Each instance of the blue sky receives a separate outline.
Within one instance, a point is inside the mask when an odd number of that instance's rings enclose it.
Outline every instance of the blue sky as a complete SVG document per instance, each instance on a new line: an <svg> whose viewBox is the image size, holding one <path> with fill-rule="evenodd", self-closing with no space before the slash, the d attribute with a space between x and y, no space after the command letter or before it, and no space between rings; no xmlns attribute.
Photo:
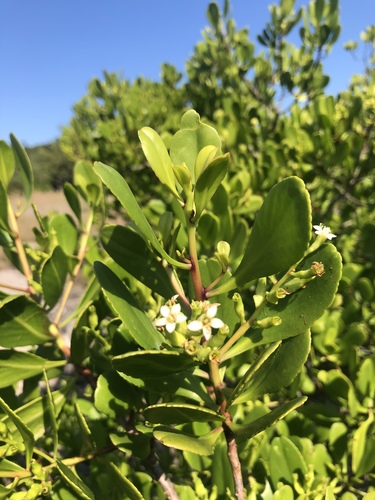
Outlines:
<svg viewBox="0 0 375 500"><path fill-rule="evenodd" d="M208 3L204 0L104 0L0 0L1 25L0 32L1 65L0 74L0 139L8 140L11 131L26 145L35 145L50 142L59 136L61 126L67 125L72 115L72 106L85 94L87 85L92 78L101 76L103 70L121 72L124 78L131 80L140 75L155 80L159 78L161 63L166 62L173 64L183 73L186 61L192 53L195 45L202 37L201 32L207 24L205 13ZM351 39L358 40L359 34L367 25L375 23L375 0L340 0L342 33L325 66L331 80L329 91L334 94L347 87L351 75L363 71L362 63L354 61L351 55L342 49L343 43ZM269 19L268 5L275 2L264 0L231 0L231 11L238 27L250 27L250 40L254 41ZM296 0L296 7L308 4L308 0Z"/></svg>

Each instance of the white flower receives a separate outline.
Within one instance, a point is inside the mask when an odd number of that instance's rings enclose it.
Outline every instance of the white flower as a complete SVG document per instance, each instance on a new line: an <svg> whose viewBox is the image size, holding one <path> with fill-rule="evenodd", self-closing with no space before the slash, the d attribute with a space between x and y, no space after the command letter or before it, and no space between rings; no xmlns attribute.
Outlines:
<svg viewBox="0 0 375 500"><path fill-rule="evenodd" d="M313 228L315 229L315 233L319 236L320 235L324 236L326 239L331 240L336 237L337 237L337 235L333 234L330 229L329 227L325 226L321 223L318 225L314 225Z"/></svg>
<svg viewBox="0 0 375 500"><path fill-rule="evenodd" d="M223 320L215 317L217 313L218 303L211 304L208 302L203 304L203 312L197 320L194 320L188 324L188 330L192 331L197 332L202 330L205 340L208 341L212 334L212 328L218 329L224 326Z"/></svg>
<svg viewBox="0 0 375 500"><path fill-rule="evenodd" d="M174 332L176 328L177 324L184 322L187 318L181 311L181 306L175 302L178 296L177 294L169 301L164 305L160 308L160 313L162 317L155 321L155 326L160 327L164 327L170 333Z"/></svg>

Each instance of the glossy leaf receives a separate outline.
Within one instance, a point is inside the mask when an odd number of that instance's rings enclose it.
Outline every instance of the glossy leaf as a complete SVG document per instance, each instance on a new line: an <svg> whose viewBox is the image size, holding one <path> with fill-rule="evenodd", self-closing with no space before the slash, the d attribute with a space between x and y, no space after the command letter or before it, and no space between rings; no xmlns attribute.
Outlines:
<svg viewBox="0 0 375 500"><path fill-rule="evenodd" d="M14 135L10 133L10 138L16 162L20 169L20 176L22 181L23 189L23 193L25 197L25 201L24 205L21 209L17 211L17 215L22 214L30 204L31 198L34 188L34 178L31 163L24 148Z"/></svg>
<svg viewBox="0 0 375 500"><path fill-rule="evenodd" d="M146 407L144 413L145 419L152 423L168 425L173 424L181 424L191 422L198 422L225 421L225 417L210 409L182 403L165 403L163 404L158 404Z"/></svg>
<svg viewBox="0 0 375 500"><path fill-rule="evenodd" d="M44 299L49 307L54 307L58 301L63 291L68 273L68 264L66 255L59 245L53 251L51 256L46 260L42 268L41 275L41 282L43 290Z"/></svg>
<svg viewBox="0 0 375 500"><path fill-rule="evenodd" d="M209 294L210 296L230 290L258 278L272 275L279 272L286 271L301 259L308 247L311 236L311 209L309 195L302 180L296 177L289 177L274 186L268 194L256 217L243 258L233 275L232 279Z"/></svg>
<svg viewBox="0 0 375 500"><path fill-rule="evenodd" d="M126 270L126 271L152 290L158 293L169 300L175 293L165 269L148 247L140 235L129 227L124 226L106 225L102 230L101 235L101 239L104 248L116 263Z"/></svg>
<svg viewBox="0 0 375 500"><path fill-rule="evenodd" d="M95 393L95 405L97 409L112 418L119 418L124 415L126 410L130 407L136 407L140 402L140 395L136 390L134 386L125 380L115 371L107 371L99 376Z"/></svg>
<svg viewBox="0 0 375 500"><path fill-rule="evenodd" d="M225 155L214 159L205 169L197 180L194 192L194 199L196 208L196 212L194 216L194 220L198 220L202 212L208 205L212 197L223 180L228 171L229 165L229 152Z"/></svg>
<svg viewBox="0 0 375 500"><path fill-rule="evenodd" d="M9 183L13 176L15 169L15 160L12 148L4 141L0 139L0 181L3 185L6 191Z"/></svg>
<svg viewBox="0 0 375 500"><path fill-rule="evenodd" d="M19 418L32 433L35 439L36 440L45 434L48 427L48 407L47 396L43 396L35 399L18 408L14 412ZM66 393L70 390L68 385L64 390L51 392L52 395L56 418L59 415L66 400ZM14 439L21 439L21 434L17 427L10 417L6 416L0 420L6 424L9 430L13 435Z"/></svg>
<svg viewBox="0 0 375 500"><path fill-rule="evenodd" d="M223 427L219 427L202 436L196 437L171 427L159 426L154 429L154 437L166 446L193 453L200 455L207 456L211 455L214 446L223 431Z"/></svg>
<svg viewBox="0 0 375 500"><path fill-rule="evenodd" d="M150 441L153 436L140 433L136 434L127 434L123 433L119 434L111 433L110 438L112 442L117 448L123 452L139 458L144 459L148 457L150 453Z"/></svg>
<svg viewBox="0 0 375 500"><path fill-rule="evenodd" d="M179 197L178 193L176 189L175 180L173 172L172 163L166 147L162 139L156 131L149 127L144 127L137 133L141 142L143 151L152 169L161 182L166 185L175 196Z"/></svg>
<svg viewBox="0 0 375 500"><path fill-rule="evenodd" d="M61 476L67 485L84 500L95 500L94 494L92 492L84 482L68 467L61 461L57 459L56 465L57 469L61 475Z"/></svg>
<svg viewBox="0 0 375 500"><path fill-rule="evenodd" d="M175 165L181 165L185 163L191 174L194 185L196 181L195 176L195 167L197 158L200 151L207 146L215 146L217 149L217 154L221 155L221 141L218 134L214 128L201 122L199 114L193 110L189 110L182 116L180 130L172 138L170 149L170 154L172 161Z"/></svg>
<svg viewBox="0 0 375 500"><path fill-rule="evenodd" d="M191 357L185 354L174 351L164 351L139 351L127 353L112 358L112 364L115 369L135 378L146 379L152 379L158 377L163 377L184 371L196 364Z"/></svg>
<svg viewBox="0 0 375 500"><path fill-rule="evenodd" d="M141 232L146 242L150 242L157 252L171 264L177 267L184 268L189 267L184 263L177 261L168 255L162 247L150 225L143 213L130 188L125 180L117 171L110 167L99 162L96 162L94 166L94 170L104 183L125 209L129 217L137 226Z"/></svg>
<svg viewBox="0 0 375 500"><path fill-rule="evenodd" d="M49 329L50 322L44 310L33 301L23 295L18 296L11 296L4 300L0 304L0 346L10 348L30 345L41 344L52 339Z"/></svg>
<svg viewBox="0 0 375 500"><path fill-rule="evenodd" d="M310 351L311 341L309 330L301 334L283 341L264 361L257 370L253 372L245 378L242 389L234 399L232 404L239 404L244 402L253 400L258 397L267 393L275 392L291 383L299 372L304 364Z"/></svg>
<svg viewBox="0 0 375 500"><path fill-rule="evenodd" d="M280 317L282 321L280 325L263 330L259 328L251 328L244 337L225 354L224 359L226 359L255 346L284 339L301 334L309 328L324 312L333 302L341 275L342 265L340 255L332 244L325 244L315 252L311 254L296 269L309 269L314 261L323 262L326 273L309 282L306 286L280 300L278 304L272 304L268 303L259 316L260 319L276 316Z"/></svg>
<svg viewBox="0 0 375 500"><path fill-rule="evenodd" d="M131 292L123 282L106 266L99 262L95 262L94 267L95 272L105 295L108 301L128 330L130 334L139 345L145 349L159 349L160 345L164 340L163 335L152 326L151 322L139 306Z"/></svg>
<svg viewBox="0 0 375 500"><path fill-rule="evenodd" d="M0 388L9 386L20 381L20 377L24 380L33 376L41 373L45 370L66 365L66 360L54 361L50 361L41 357L31 353L12 350L0 350Z"/></svg>
<svg viewBox="0 0 375 500"><path fill-rule="evenodd" d="M49 230L55 234L59 245L65 253L67 255L73 255L76 249L78 234L77 229L72 218L66 214L55 214L51 216L49 223Z"/></svg>
<svg viewBox="0 0 375 500"><path fill-rule="evenodd" d="M276 409L247 424L231 424L230 427L234 433L238 444L246 441L250 439L266 429L276 424L278 421L282 419L292 411L305 403L307 399L306 395L283 404Z"/></svg>
<svg viewBox="0 0 375 500"><path fill-rule="evenodd" d="M0 407L17 429L22 440L25 446L26 464L26 468L29 468L33 452L33 447L35 442L35 438L32 431L28 426L17 413L12 410L2 398L0 398ZM10 430L10 426L7 424L8 429ZM2 419L3 422L6 419Z"/></svg>

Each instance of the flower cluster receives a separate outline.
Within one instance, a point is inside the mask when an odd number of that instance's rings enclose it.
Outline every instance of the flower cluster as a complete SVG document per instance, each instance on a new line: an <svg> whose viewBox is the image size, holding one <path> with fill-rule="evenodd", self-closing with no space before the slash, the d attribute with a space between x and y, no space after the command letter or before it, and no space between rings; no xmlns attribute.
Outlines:
<svg viewBox="0 0 375 500"><path fill-rule="evenodd" d="M202 332L204 338L207 342L212 335L212 329L219 329L224 326L224 322L220 319L216 317L219 303L211 303L208 301L193 301L192 305L193 315L194 319L187 324L187 330L191 332ZM161 328L165 328L168 333L172 333L177 329L179 324L183 324L188 318L182 313L180 304L176 303L178 295L176 295L169 300L166 304L161 307L160 312L161 317L154 322L155 326Z"/></svg>

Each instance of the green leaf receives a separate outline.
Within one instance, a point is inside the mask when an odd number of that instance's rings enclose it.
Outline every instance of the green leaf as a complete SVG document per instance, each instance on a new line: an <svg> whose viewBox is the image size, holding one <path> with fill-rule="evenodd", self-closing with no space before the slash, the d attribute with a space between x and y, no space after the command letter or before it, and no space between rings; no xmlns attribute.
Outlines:
<svg viewBox="0 0 375 500"><path fill-rule="evenodd" d="M99 180L95 174L93 166L90 162L80 161L75 164L74 169L74 185L81 195L91 206L95 207L99 205L103 197L103 193L102 186Z"/></svg>
<svg viewBox="0 0 375 500"><path fill-rule="evenodd" d="M304 475L308 473L308 468L302 454L294 443L287 436L275 437L271 444L269 466L271 480L275 489L280 481L286 482L293 485L295 480L293 475L297 473L303 481Z"/></svg>
<svg viewBox="0 0 375 500"><path fill-rule="evenodd" d="M227 359L255 346L285 339L305 332L324 312L332 303L336 294L342 270L341 256L332 244L324 244L316 251L306 257L297 268L297 270L310 268L314 261L322 262L326 271L322 276L318 276L307 284L305 288L301 288L297 291L280 300L278 304L272 304L268 303L259 315L258 320L271 317L278 316L282 320L281 324L264 330L254 327L250 328L245 337L241 339L225 354L223 359Z"/></svg>
<svg viewBox="0 0 375 500"><path fill-rule="evenodd" d="M77 229L71 216L64 214L55 214L51 216L49 223L49 231L54 234L55 234L59 245L65 253L67 255L73 255L76 249L77 241L78 236Z"/></svg>
<svg viewBox="0 0 375 500"><path fill-rule="evenodd" d="M113 486L113 490L120 495L123 495L118 498L125 498L131 500L145 500L143 496L140 492L136 487L119 469L115 464L104 458L101 457L97 460L102 464L104 464L106 468L106 472L110 477L111 482Z"/></svg>
<svg viewBox="0 0 375 500"><path fill-rule="evenodd" d="M225 421L225 417L210 409L184 403L166 403L162 404L151 405L144 409L144 415L145 419L152 423L168 425L173 424L181 424L191 422L200 422Z"/></svg>
<svg viewBox="0 0 375 500"><path fill-rule="evenodd" d="M201 122L199 114L193 110L188 110L183 116L181 120L181 129L172 138L170 149L170 154L173 164L180 165L186 164L191 174L194 185L196 181L195 176L195 167L197 158L200 151L207 146L215 146L217 149L217 154L221 156L221 140L216 130L212 127Z"/></svg>
<svg viewBox="0 0 375 500"><path fill-rule="evenodd" d="M51 256L44 262L41 272L41 283L42 285L44 298L46 302L51 308L55 306L59 299L63 291L68 273L68 264L66 255L59 245L53 251Z"/></svg>
<svg viewBox="0 0 375 500"><path fill-rule="evenodd" d="M195 365L194 360L188 355L174 351L164 351L138 351L123 354L112 358L112 364L115 369L135 378L146 379L152 379L156 377L163 377L184 371Z"/></svg>
<svg viewBox="0 0 375 500"><path fill-rule="evenodd" d="M153 327L149 319L142 310L132 294L125 284L106 266L99 262L95 262L94 267L95 273L103 289L105 295L112 308L117 314L128 330L130 334L139 345L145 349L158 349L164 340L163 335Z"/></svg>
<svg viewBox="0 0 375 500"><path fill-rule="evenodd" d="M375 465L375 446L374 423L374 417L373 412L370 412L366 421L362 423L354 433L352 443L352 468L356 477L360 477L369 472Z"/></svg>
<svg viewBox="0 0 375 500"><path fill-rule="evenodd" d="M101 239L104 248L116 263L141 282L152 290L169 300L175 293L165 269L160 262L156 259L154 254L150 251L145 242L139 234L127 226L111 225L106 225L102 230L101 235Z"/></svg>
<svg viewBox="0 0 375 500"><path fill-rule="evenodd" d="M270 427L274 425L295 409L304 404L307 399L306 395L283 404L276 409L247 424L231 424L230 427L235 435L237 444L239 444L248 440Z"/></svg>
<svg viewBox="0 0 375 500"><path fill-rule="evenodd" d="M34 188L34 180L32 167L29 159L25 150L14 135L10 133L10 138L15 158L17 163L20 168L20 174L23 186L23 193L25 197L25 204L17 213L18 216L23 213L30 204L31 198Z"/></svg>
<svg viewBox="0 0 375 500"><path fill-rule="evenodd" d="M41 373L45 370L66 365L66 360L54 361L50 361L31 353L11 350L0 350L0 388L6 387L20 381L20 379L24 380L33 376Z"/></svg>
<svg viewBox="0 0 375 500"><path fill-rule="evenodd" d="M8 187L9 183L13 176L15 169L15 160L12 148L4 141L0 139L0 183L2 183L6 191Z"/></svg>
<svg viewBox="0 0 375 500"><path fill-rule="evenodd" d="M206 14L208 20L212 26L216 29L220 28L219 27L220 15L218 7L216 3L215 2L211 2L208 7Z"/></svg>
<svg viewBox="0 0 375 500"><path fill-rule="evenodd" d="M209 294L211 296L230 290L258 278L269 276L282 271L286 271L301 259L308 247L311 236L311 208L309 195L302 180L296 177L289 177L274 186L268 194L256 217L243 258L230 280L220 287Z"/></svg>
<svg viewBox="0 0 375 500"><path fill-rule="evenodd" d="M173 165L164 142L156 131L149 127L144 127L137 133L141 142L143 151L146 157L148 162L156 175L162 183L166 185L174 195L178 198L180 197L176 189L175 180L173 172Z"/></svg>
<svg viewBox="0 0 375 500"><path fill-rule="evenodd" d="M70 207L76 216L79 222L82 222L82 212L81 205L78 192L73 185L67 182L64 185L64 193Z"/></svg>
<svg viewBox="0 0 375 500"><path fill-rule="evenodd" d="M78 493L83 500L95 500L94 494L92 492L82 480L74 474L74 472L61 461L57 459L56 466L64 481L75 493Z"/></svg>
<svg viewBox="0 0 375 500"><path fill-rule="evenodd" d="M123 433L119 434L111 433L110 438L113 444L120 450L130 455L143 459L147 458L150 454L150 441L152 436L140 433L138 434L127 434Z"/></svg>
<svg viewBox="0 0 375 500"><path fill-rule="evenodd" d="M57 455L58 445L59 444L58 439L58 429L57 416L55 410L54 402L51 390L50 391L50 386L45 367L43 370L45 386L46 386L46 396L47 408L49 413L49 417L51 424L51 431L53 442L53 456L56 460Z"/></svg>
<svg viewBox="0 0 375 500"><path fill-rule="evenodd" d="M95 406L98 410L112 418L119 418L124 415L126 410L130 407L136 407L140 402L140 396L134 386L125 380L115 371L107 371L99 376L95 393Z"/></svg>
<svg viewBox="0 0 375 500"><path fill-rule="evenodd" d="M35 441L35 439L32 431L17 413L14 412L0 396L0 407L12 422L17 429L23 442L25 446L26 464L26 468L29 468L33 452L33 448ZM8 428L11 432L11 430L8 424ZM4 421L4 419L1 420Z"/></svg>
<svg viewBox="0 0 375 500"><path fill-rule="evenodd" d="M305 362L310 351L311 341L309 330L300 335L284 340L264 361L255 372L250 367L251 376L248 376L243 384L242 389L234 399L232 404L238 404L255 399L263 394L275 392L284 387L286 387L293 381Z"/></svg>
<svg viewBox="0 0 375 500"><path fill-rule="evenodd" d="M0 346L10 348L30 345L41 344L53 338L49 332L49 328L50 322L44 310L33 301L24 295L12 296L8 297L0 303Z"/></svg>
<svg viewBox="0 0 375 500"><path fill-rule="evenodd" d="M163 445L170 447L204 456L208 456L212 454L213 448L217 440L223 431L223 427L219 427L204 435L199 437L194 436L173 428L164 426L159 426L155 428L154 433L155 438L159 440Z"/></svg>
<svg viewBox="0 0 375 500"><path fill-rule="evenodd" d="M202 212L208 205L212 197L223 180L229 168L229 152L226 155L215 158L204 170L197 180L194 192L194 198L196 209L194 220L198 220Z"/></svg>
<svg viewBox="0 0 375 500"><path fill-rule="evenodd" d="M43 396L35 399L18 408L14 412L19 418L28 428L32 433L36 441L48 431L48 416L49 414L47 396ZM55 391L51 393L54 405L56 418L59 415L66 400L66 395L69 391L71 387L70 383L61 391ZM19 439L22 437L20 432L15 424L9 416L5 416L0 420L6 424L14 439Z"/></svg>
<svg viewBox="0 0 375 500"><path fill-rule="evenodd" d="M12 232L9 225L8 218L8 208L9 202L7 193L5 188L2 182L0 180L0 228L4 229L4 230L9 233L13 233Z"/></svg>
<svg viewBox="0 0 375 500"><path fill-rule="evenodd" d="M125 180L117 171L110 167L99 162L94 163L94 170L104 183L125 209L129 217L137 226L141 232L146 242L150 242L157 252L171 264L177 267L187 269L189 266L174 259L167 254L161 245L150 225L141 210L130 188Z"/></svg>

